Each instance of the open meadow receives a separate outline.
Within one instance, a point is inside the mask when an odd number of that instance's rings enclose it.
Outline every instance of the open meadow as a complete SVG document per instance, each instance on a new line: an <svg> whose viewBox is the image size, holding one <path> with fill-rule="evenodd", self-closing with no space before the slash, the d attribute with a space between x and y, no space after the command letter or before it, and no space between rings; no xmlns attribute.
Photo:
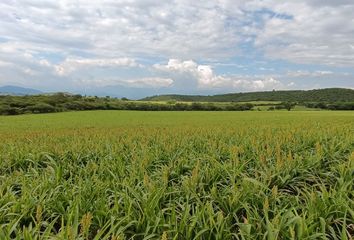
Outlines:
<svg viewBox="0 0 354 240"><path fill-rule="evenodd" d="M354 111L287 111L213 112L83 111L75 112L13 116L0 116L0 239L226 239L354 239Z"/></svg>

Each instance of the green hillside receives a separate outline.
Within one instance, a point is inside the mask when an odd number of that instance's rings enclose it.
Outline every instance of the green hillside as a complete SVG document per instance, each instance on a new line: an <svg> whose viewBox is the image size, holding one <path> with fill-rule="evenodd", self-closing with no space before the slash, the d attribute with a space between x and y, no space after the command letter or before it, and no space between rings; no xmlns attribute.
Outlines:
<svg viewBox="0 0 354 240"><path fill-rule="evenodd" d="M161 95L148 97L141 100L148 101L175 101L198 102L238 102L261 101L282 101L305 102L354 102L354 90L350 89L338 88L327 88L329 89L302 90L280 91L253 92L241 93L234 93L218 95L209 96L191 95Z"/></svg>

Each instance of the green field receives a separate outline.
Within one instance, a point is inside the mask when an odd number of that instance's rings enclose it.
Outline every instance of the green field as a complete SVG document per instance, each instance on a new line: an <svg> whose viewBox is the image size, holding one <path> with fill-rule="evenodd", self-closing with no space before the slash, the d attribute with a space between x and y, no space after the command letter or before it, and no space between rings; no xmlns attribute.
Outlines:
<svg viewBox="0 0 354 240"><path fill-rule="evenodd" d="M354 111L296 111L204 112L84 111L76 112L14 116L0 116L0 239L215 239L352 239L354 232Z"/></svg>
<svg viewBox="0 0 354 240"><path fill-rule="evenodd" d="M216 105L225 106L236 103L239 104L244 104L248 103L252 104L256 106L261 105L269 105L271 106L283 103L280 101L247 101L241 102L243 101L237 102L206 102L200 101L197 103L206 104L211 103ZM194 102L182 101L173 101L175 100L167 101L147 101L139 100L138 102L142 103L155 104L171 104L178 103L187 104L191 104ZM128 102L132 102L133 103L137 101L126 101Z"/></svg>

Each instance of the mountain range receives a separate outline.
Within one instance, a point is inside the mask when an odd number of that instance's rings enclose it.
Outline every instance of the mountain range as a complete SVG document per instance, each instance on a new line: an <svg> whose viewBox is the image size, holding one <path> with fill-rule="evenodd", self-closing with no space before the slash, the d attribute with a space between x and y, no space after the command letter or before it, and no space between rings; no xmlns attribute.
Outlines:
<svg viewBox="0 0 354 240"><path fill-rule="evenodd" d="M25 95L32 95L40 94L44 93L40 91L35 89L30 88L26 88L17 86L7 85L8 86L4 86L0 87L0 95L20 95L18 96Z"/></svg>

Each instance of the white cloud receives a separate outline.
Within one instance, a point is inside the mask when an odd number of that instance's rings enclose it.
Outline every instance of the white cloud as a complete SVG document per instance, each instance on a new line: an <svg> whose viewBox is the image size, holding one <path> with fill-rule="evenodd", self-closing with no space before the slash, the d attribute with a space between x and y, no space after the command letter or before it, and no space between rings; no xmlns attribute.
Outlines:
<svg viewBox="0 0 354 240"><path fill-rule="evenodd" d="M256 31L255 43L257 47L264 50L266 56L270 58L283 59L298 63L322 64L326 65L343 66L353 66L354 62L354 56L348 47L352 42L354 35L353 27L354 21L354 1L279 1L266 4L266 7L279 14L290 16L287 18L280 18L274 17L266 18L263 26Z"/></svg>
<svg viewBox="0 0 354 240"><path fill-rule="evenodd" d="M195 72L198 68L198 64L192 60L182 61L178 59L170 59L167 64L168 65L154 64L153 68L164 71L168 71L185 72Z"/></svg>
<svg viewBox="0 0 354 240"><path fill-rule="evenodd" d="M110 67L136 67L140 66L134 59L126 58L103 59L83 59L67 58L65 61L60 64L55 66L55 70L58 75L62 76L67 75L79 69L86 68L91 69L89 68ZM40 63L46 65L46 62L42 62Z"/></svg>
<svg viewBox="0 0 354 240"><path fill-rule="evenodd" d="M337 73L331 72L333 71L323 70L312 71L302 70L298 70L296 71L289 71L286 75L290 77L319 77L331 75L335 75Z"/></svg>
<svg viewBox="0 0 354 240"><path fill-rule="evenodd" d="M151 77L147 77L149 78L143 78L130 80L122 81L125 83L129 85L129 86L140 87L150 87L157 88L166 87L170 87L174 82L175 81L170 78Z"/></svg>
<svg viewBox="0 0 354 240"><path fill-rule="evenodd" d="M13 65L12 63L0 60L0 67L5 67Z"/></svg>
<svg viewBox="0 0 354 240"><path fill-rule="evenodd" d="M224 77L215 75L211 66L207 65L198 65L195 61L191 60L184 61L177 59L170 59L167 64L168 65L155 64L153 67L158 70L162 71L173 72L181 74L186 74L186 77L192 77L198 80L198 86L202 88L204 87L209 88L214 86L223 85L226 80Z"/></svg>
<svg viewBox="0 0 354 240"><path fill-rule="evenodd" d="M151 77L148 77L144 78L140 78L124 80L125 79L88 79L76 80L76 84L80 85L83 84L90 86L100 87L113 86L122 85L122 86L138 88L161 88L170 87L175 82L170 78Z"/></svg>
<svg viewBox="0 0 354 240"><path fill-rule="evenodd" d="M40 61L39 59L39 64L42 66L49 67L53 66L52 65L50 62L45 59L41 59Z"/></svg>
<svg viewBox="0 0 354 240"><path fill-rule="evenodd" d="M219 75L215 74L211 66L209 65L200 65L193 61L192 60L184 61L177 59L170 59L166 65L156 64L153 67L158 70L171 73L172 75L177 74L182 74L182 78L188 78L192 81L197 81L199 88L204 89L223 88L228 91L233 90L233 91L238 90L246 91L267 90L271 90L275 88L283 88L286 86L284 84L270 76L245 76L241 75L237 76L231 76Z"/></svg>
<svg viewBox="0 0 354 240"><path fill-rule="evenodd" d="M287 84L288 87L292 87L296 85L294 82L291 82Z"/></svg>
<svg viewBox="0 0 354 240"><path fill-rule="evenodd" d="M252 44L254 38L256 47L263 50L268 58L284 59L300 63L314 63L334 65L354 65L354 58L352 51L354 32L352 26L354 22L354 2L349 0L329 1L307 0L292 1L258 0L245 1L233 0L201 1L171 0L164 1L144 0L122 0L118 1L104 0L82 0L38 1L21 0L0 2L0 36L5 36L9 42L6 49L0 47L0 51L7 51L12 48L21 49L38 53L42 51L71 56L80 53L90 54L100 58L116 58L122 56L135 57L156 57L204 60L209 59L225 59L240 54L239 46L244 43Z"/></svg>
<svg viewBox="0 0 354 240"><path fill-rule="evenodd" d="M89 1L79 0L74 2L67 0L63 0L52 3L45 1L23 1L0 3L1 12L0 17L0 36L7 36L14 42L30 44L33 50L43 50L57 52L67 55L72 55L78 51L106 57L148 55L170 57L170 56L200 58L210 58L222 56L229 56L233 51L228 47L237 45L239 38L234 28L225 28L225 20L227 16L217 2L196 1L192 4L183 0L162 2L142 0L132 1L108 1L95 0ZM227 46L228 51L224 51Z"/></svg>
<svg viewBox="0 0 354 240"><path fill-rule="evenodd" d="M321 86L337 85L340 80L340 86L352 86L354 59L353 49L354 45L354 0L307 0L289 1L267 0L224 0L206 1L168 0L164 1L148 0L61 0L55 1L35 0L0 1L0 82L20 83L31 87L44 86L55 90L62 86L71 86L80 83L79 88L96 82L100 85L124 81L132 86L161 86L180 91L184 89L196 92L204 90L223 89L227 91L264 90L296 86L307 87L310 80ZM302 73L294 71L287 73L288 69L294 69L290 62L301 64ZM267 61L272 59L283 60L283 69ZM306 70L305 63L318 66L319 71ZM336 68L349 72L347 76L337 74ZM259 71L266 73L274 70L274 74L256 76ZM165 64L154 63L171 59ZM284 74L280 77L279 68ZM139 63L144 63L144 70Z"/></svg>
<svg viewBox="0 0 354 240"><path fill-rule="evenodd" d="M230 78L230 82L232 83L232 88L234 89L238 89L244 91L264 91L276 89L283 89L286 87L283 83L278 80L274 79L273 77L267 76L235 76Z"/></svg>
<svg viewBox="0 0 354 240"><path fill-rule="evenodd" d="M25 74L33 76L38 74L37 73L37 72L29 68L23 68L22 70Z"/></svg>

